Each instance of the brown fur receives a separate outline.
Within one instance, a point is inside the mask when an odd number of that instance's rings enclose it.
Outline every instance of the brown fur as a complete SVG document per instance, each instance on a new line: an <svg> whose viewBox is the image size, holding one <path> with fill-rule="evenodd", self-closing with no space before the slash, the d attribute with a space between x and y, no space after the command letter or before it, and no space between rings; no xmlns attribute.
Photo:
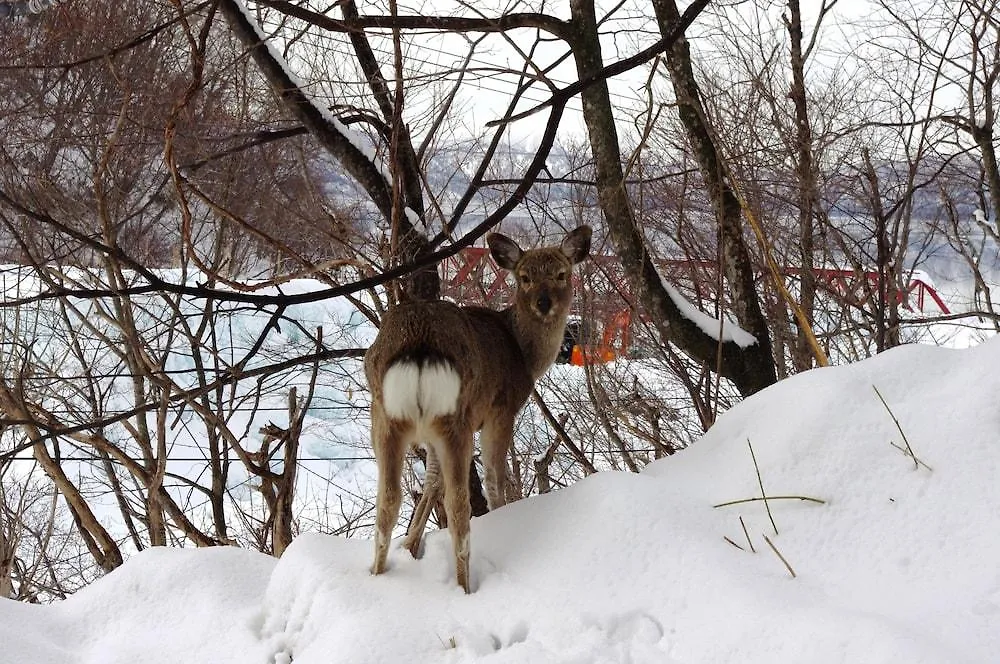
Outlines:
<svg viewBox="0 0 1000 664"><path fill-rule="evenodd" d="M535 381L550 367L559 351L572 298L571 271L573 264L584 259L589 251L591 229L585 225L568 234L561 246L522 251L510 239L495 233L487 238L497 264L513 272L518 283L514 304L501 312L479 307L460 307L444 301L414 302L397 306L384 317L378 337L365 355L365 370L372 395L372 443L379 469L375 553L372 574L385 571L390 534L397 521L401 500L400 484L404 456L410 447L421 443L427 447L428 461L424 492L404 545L416 556L430 508L436 501L443 482L445 508L455 552L457 583L469 593L469 470L473 455L473 433L480 431L487 497L491 511L505 503L506 457L512 441L515 418L530 395ZM387 413L384 379L392 366L420 367L418 376L430 366L452 369L461 381L453 411L428 417L425 413L426 399L414 398L420 415L405 417Z"/></svg>

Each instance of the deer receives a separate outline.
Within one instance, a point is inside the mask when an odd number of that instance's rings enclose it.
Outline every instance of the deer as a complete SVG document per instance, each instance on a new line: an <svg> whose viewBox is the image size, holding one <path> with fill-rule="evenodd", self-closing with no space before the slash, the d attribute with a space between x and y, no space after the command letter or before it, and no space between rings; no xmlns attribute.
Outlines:
<svg viewBox="0 0 1000 664"><path fill-rule="evenodd" d="M493 232L486 238L496 264L514 275L517 285L511 304L500 311L478 306L461 306L442 300L405 302L393 307L383 318L376 338L364 356L364 368L371 395L371 440L378 470L375 551L371 572L375 576L386 572L391 533L398 520L402 500L401 480L405 456L411 448L422 445L428 454L423 492L403 545L417 558L426 520L443 487L445 512L454 552L457 585L470 593L470 527L469 476L474 453L474 433L479 431L488 507L492 511L506 504L506 459L513 440L515 420L542 375L553 365L561 345L572 299L572 267L589 256L592 231L586 224L566 234L559 246L523 250L507 236Z"/></svg>

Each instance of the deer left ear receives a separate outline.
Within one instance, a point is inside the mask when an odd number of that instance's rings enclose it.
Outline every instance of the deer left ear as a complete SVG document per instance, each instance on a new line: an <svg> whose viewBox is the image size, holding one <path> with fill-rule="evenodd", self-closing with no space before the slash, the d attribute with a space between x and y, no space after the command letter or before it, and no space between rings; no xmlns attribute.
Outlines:
<svg viewBox="0 0 1000 664"><path fill-rule="evenodd" d="M573 264L579 263L588 257L590 249L592 230L589 225L583 225L568 233L561 243L561 251L570 259Z"/></svg>
<svg viewBox="0 0 1000 664"><path fill-rule="evenodd" d="M520 247L512 240L506 236L499 233L493 233L488 235L486 239L491 251L491 255L499 266L510 271L514 270L523 253Z"/></svg>

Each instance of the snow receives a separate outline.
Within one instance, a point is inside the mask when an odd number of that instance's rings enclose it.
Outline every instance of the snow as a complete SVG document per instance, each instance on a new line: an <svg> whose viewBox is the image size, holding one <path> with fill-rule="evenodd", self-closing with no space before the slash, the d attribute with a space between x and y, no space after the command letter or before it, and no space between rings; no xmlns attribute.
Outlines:
<svg viewBox="0 0 1000 664"><path fill-rule="evenodd" d="M417 227L423 223L418 213L409 206L405 206L403 209L405 216L406 214L407 219L412 226Z"/></svg>
<svg viewBox="0 0 1000 664"><path fill-rule="evenodd" d="M934 289L938 289L933 278L927 271L919 269L914 269L907 273L910 283L920 282L929 287Z"/></svg>
<svg viewBox="0 0 1000 664"><path fill-rule="evenodd" d="M721 328L721 342L734 342L741 348L746 348L757 343L756 337L741 328L734 322L727 318L722 321L703 312L687 299L674 287L664 281L660 282L680 311L683 317L693 322L705 333L719 341Z"/></svg>
<svg viewBox="0 0 1000 664"><path fill-rule="evenodd" d="M602 472L560 491L520 501L472 522L473 595L465 596L455 584L448 533L430 533L421 561L393 547L387 574L369 576L372 541L301 533L280 560L238 549L147 550L67 600L42 607L0 600L0 647L5 661L29 664L212 662L298 664L338 662L653 663L704 662L997 662L1000 643L1000 447L997 443L1000 338L963 351L908 345L855 365L813 370L768 388L724 414L701 441L637 474ZM761 501L713 508L723 502L760 497L760 482L769 496L804 496L825 502L770 499L777 535ZM918 458L933 470L920 466L891 443L902 446L895 416ZM767 535L795 571L794 578L762 538ZM750 552L740 516L756 552Z"/></svg>
<svg viewBox="0 0 1000 664"><path fill-rule="evenodd" d="M195 661L231 661L234 653L252 654L246 645L254 641L255 604L263 598L263 588L257 584L273 570L276 561L260 554L234 548L219 548L202 550L153 549L136 556L112 574L78 592L70 600L51 606L36 606L4 601L0 613L0 648L5 662L66 664L70 662L101 662L105 664L168 661L171 652L197 653ZM167 635L176 642L162 644L161 639Z"/></svg>

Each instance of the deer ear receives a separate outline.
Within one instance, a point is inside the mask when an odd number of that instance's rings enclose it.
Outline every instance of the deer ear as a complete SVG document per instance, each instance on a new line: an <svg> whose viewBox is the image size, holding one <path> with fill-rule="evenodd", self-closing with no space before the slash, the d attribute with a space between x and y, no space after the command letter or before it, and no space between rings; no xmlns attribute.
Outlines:
<svg viewBox="0 0 1000 664"><path fill-rule="evenodd" d="M523 254L521 248L512 240L506 236L498 233L492 233L487 236L487 241L494 259L499 266L512 272Z"/></svg>
<svg viewBox="0 0 1000 664"><path fill-rule="evenodd" d="M575 264L580 262L587 258L589 254L591 241L592 231L591 227L587 225L583 225L568 233L561 243L561 249L566 256Z"/></svg>

